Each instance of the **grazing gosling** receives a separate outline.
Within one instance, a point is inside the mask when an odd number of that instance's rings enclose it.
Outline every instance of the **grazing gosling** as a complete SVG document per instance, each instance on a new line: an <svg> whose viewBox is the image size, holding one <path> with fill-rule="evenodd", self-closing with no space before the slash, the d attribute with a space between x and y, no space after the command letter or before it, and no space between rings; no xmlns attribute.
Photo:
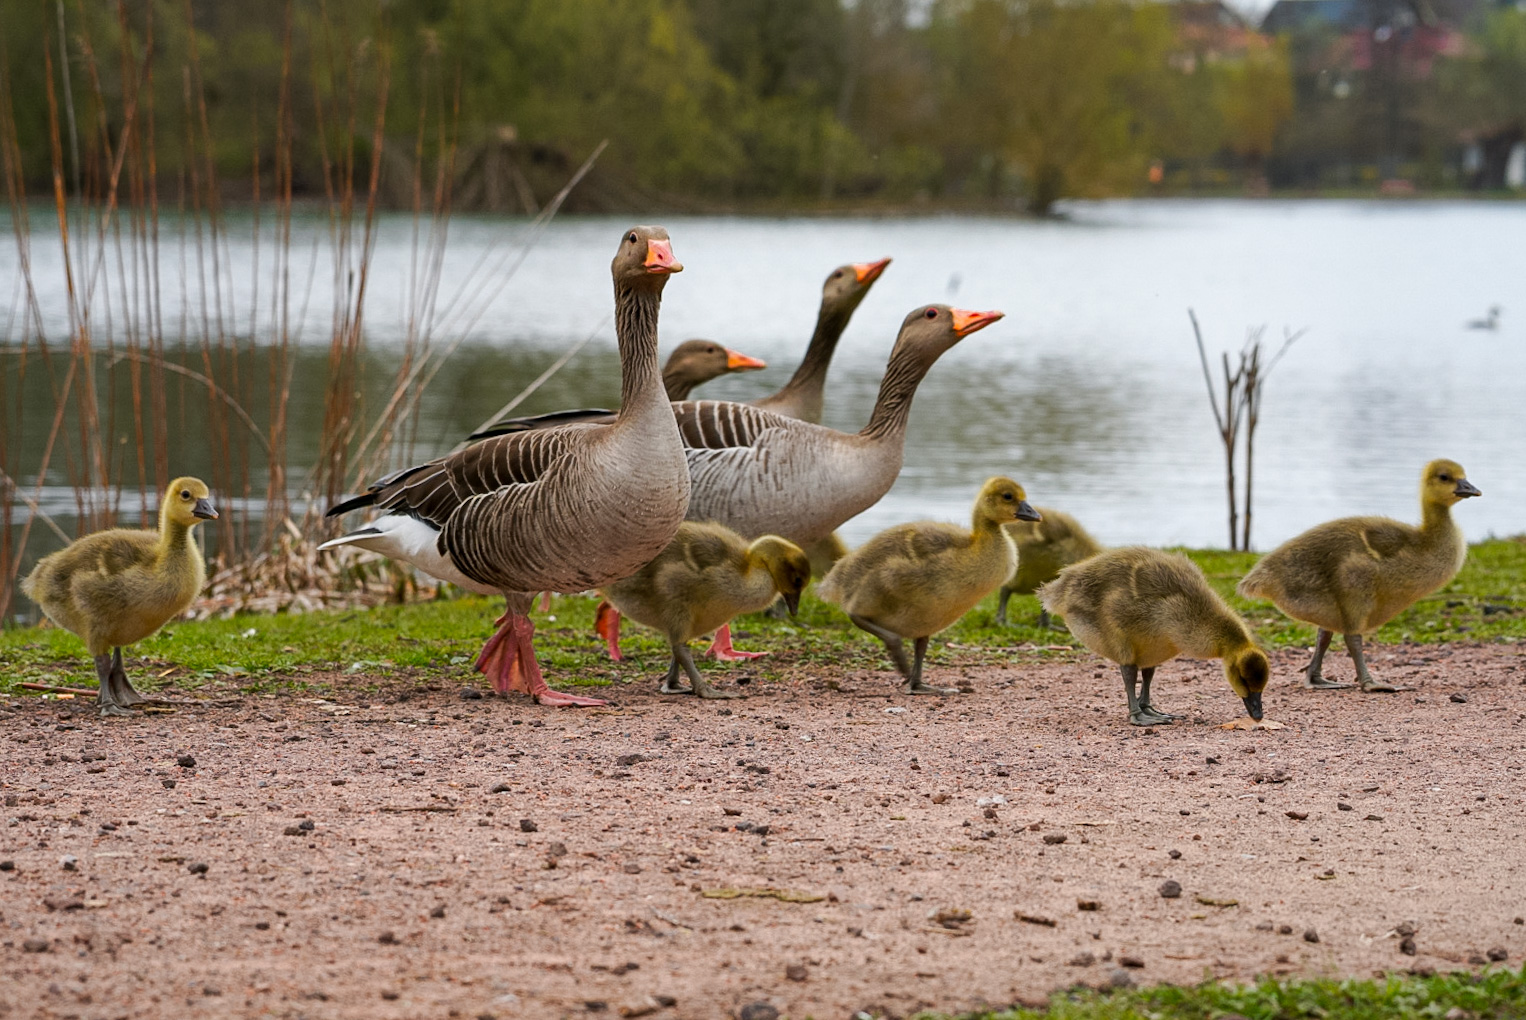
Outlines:
<svg viewBox="0 0 1526 1020"><path fill-rule="evenodd" d="M908 523L887 529L839 560L818 587L820 598L841 605L856 626L880 638L905 681L901 689L908 694L955 694L959 689L930 686L922 681L923 662L930 636L950 626L1011 575L1018 555L1003 525L1014 520L1037 521L1041 517L1026 501L1024 489L1013 480L996 476L984 484L975 502L970 530L939 522ZM908 665L902 638L914 638L914 663Z"/></svg>
<svg viewBox="0 0 1526 1020"><path fill-rule="evenodd" d="M1063 568L1102 552L1103 548L1073 516L1057 510L1039 507L1043 520L1039 522L1018 522L1005 526L1018 551L1017 568L1002 586L995 619L998 624L1008 624L1007 605L1012 594L1034 594L1042 584L1055 578ZM1049 610L1041 609L1037 625L1047 629L1051 624Z"/></svg>
<svg viewBox="0 0 1526 1020"><path fill-rule="evenodd" d="M1448 584L1462 566L1467 552L1463 535L1452 519L1450 507L1464 499L1481 495L1481 491L1466 479L1463 468L1453 460L1437 459L1426 465L1421 480L1422 524L1418 527L1379 516L1345 518L1321 524L1287 541L1261 559L1237 586L1242 597L1270 599L1284 614L1319 628L1314 654L1304 673L1306 689L1345 689L1354 685L1329 681L1321 675L1322 660L1335 632L1343 635L1363 692L1391 692L1407 689L1375 680L1368 671L1363 651L1363 639L1421 598Z"/></svg>
<svg viewBox="0 0 1526 1020"><path fill-rule="evenodd" d="M763 536L750 544L733 530L715 523L684 522L670 545L635 575L603 587L602 595L620 613L665 633L672 651L672 663L659 691L665 694L694 694L707 699L735 698L739 693L715 689L699 674L686 642L716 630L739 614L764 610L780 595L793 615L811 575L809 560L798 546L774 535ZM681 686L680 670L687 674L691 686Z"/></svg>
<svg viewBox="0 0 1526 1020"><path fill-rule="evenodd" d="M99 679L98 705L101 715L126 715L130 707L146 700L130 684L123 666L122 647L146 638L188 607L205 584L205 562L189 531L202 520L217 519L208 488L199 478L179 477L170 484L162 501L159 530L111 529L82 537L64 549L42 558L21 586L54 623L80 636L94 659Z"/></svg>
<svg viewBox="0 0 1526 1020"><path fill-rule="evenodd" d="M1157 665L1182 654L1203 658L1222 658L1225 677L1253 720L1263 717L1262 694L1270 673L1268 657L1255 645L1246 624L1209 585L1200 568L1183 556L1137 546L1106 551L1060 571L1058 578L1042 586L1038 594L1047 610L1062 616L1072 634L1095 653L1118 663L1124 682L1131 724L1141 726L1168 724L1180 718L1152 707L1150 687ZM1142 683L1136 696L1136 679Z"/></svg>

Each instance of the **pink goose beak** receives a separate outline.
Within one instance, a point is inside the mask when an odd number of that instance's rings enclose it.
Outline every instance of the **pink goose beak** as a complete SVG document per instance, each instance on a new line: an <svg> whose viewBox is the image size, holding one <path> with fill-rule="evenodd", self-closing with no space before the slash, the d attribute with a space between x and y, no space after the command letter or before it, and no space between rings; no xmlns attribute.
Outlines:
<svg viewBox="0 0 1526 1020"><path fill-rule="evenodd" d="M649 239L648 244L648 252L642 266L651 274L670 274L683 271L683 266L674 258L671 248L671 244L669 240Z"/></svg>
<svg viewBox="0 0 1526 1020"><path fill-rule="evenodd" d="M727 348L727 371L739 371L761 369L767 367L766 362L761 359L755 358L734 350Z"/></svg>
<svg viewBox="0 0 1526 1020"><path fill-rule="evenodd" d="M950 309L952 317L954 334L962 338L999 320L1004 317L1004 313L1000 311L973 311L961 309Z"/></svg>
<svg viewBox="0 0 1526 1020"><path fill-rule="evenodd" d="M887 257L874 262L858 263L851 264L859 284L869 284L877 279L891 262L891 258Z"/></svg>

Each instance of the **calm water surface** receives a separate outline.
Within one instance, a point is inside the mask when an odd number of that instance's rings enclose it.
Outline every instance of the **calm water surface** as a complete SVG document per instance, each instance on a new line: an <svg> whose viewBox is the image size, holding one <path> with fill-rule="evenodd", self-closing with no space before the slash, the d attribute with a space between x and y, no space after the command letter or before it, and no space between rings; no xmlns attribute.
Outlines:
<svg viewBox="0 0 1526 1020"><path fill-rule="evenodd" d="M853 543L894 522L920 518L964 519L980 481L997 472L1018 478L1036 504L1072 510L1106 543L1224 544L1223 464L1186 314L1195 308L1212 351L1239 348L1249 327L1308 329L1269 381L1257 446L1256 546L1263 549L1320 520L1361 511L1415 519L1418 470L1432 456L1457 458L1486 494L1457 513L1469 537L1526 532L1526 203L1184 202L1077 203L1063 223L969 217L898 219L666 218L685 272L670 281L662 310L663 350L690 336L709 336L770 362L767 370L710 383L704 396L744 399L773 391L794 369L814 324L821 280L838 263L892 256L895 260L859 310L840 347L828 386L827 424L854 431L866 422L896 329L907 311L931 300L1006 311L1006 319L961 343L935 366L915 400L901 479L884 501L842 529ZM612 404L619 399L608 264L626 220L568 217L555 222L515 274L508 272L521 221L459 218L452 223L439 300L443 310L486 256L485 292L445 315L440 340L466 336L422 407L421 454L447 448L496 409L566 348L592 332L597 336L523 411ZM367 310L368 388L375 411L405 333L412 225L399 217L383 223ZM301 223L294 260L302 265L317 245L293 421L293 462L310 460L321 404L331 284L319 223ZM34 268L53 333L66 329L55 247L36 241ZM227 288L247 308L248 229L227 251ZM14 300L15 252L0 250L0 300ZM1494 303L1505 307L1497 332L1465 330ZM181 257L167 247L164 271L177 282ZM61 512L73 507L66 490L49 490ZM187 446L188 470L205 456Z"/></svg>

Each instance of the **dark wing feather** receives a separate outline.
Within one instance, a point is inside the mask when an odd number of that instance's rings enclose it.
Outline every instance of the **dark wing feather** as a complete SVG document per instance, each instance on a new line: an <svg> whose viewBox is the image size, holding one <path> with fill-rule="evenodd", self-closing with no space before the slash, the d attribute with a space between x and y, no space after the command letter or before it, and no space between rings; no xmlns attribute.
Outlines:
<svg viewBox="0 0 1526 1020"><path fill-rule="evenodd" d="M617 413L609 409L588 408L566 410L540 415L505 419L469 436L469 440L476 440L520 432L551 428L566 424L583 423L613 424Z"/></svg>

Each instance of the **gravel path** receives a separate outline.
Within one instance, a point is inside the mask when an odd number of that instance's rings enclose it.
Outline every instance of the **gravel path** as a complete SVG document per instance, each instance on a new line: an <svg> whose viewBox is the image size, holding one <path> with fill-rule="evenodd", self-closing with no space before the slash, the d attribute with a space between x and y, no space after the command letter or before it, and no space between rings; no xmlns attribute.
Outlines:
<svg viewBox="0 0 1526 1020"><path fill-rule="evenodd" d="M887 672L749 686L749 698L725 705L662 696L628 687L611 710L555 710L395 682L379 697L264 696L124 720L96 720L85 702L0 701L0 1017L637 1017L842 1017L1042 1000L1055 987L1466 968L1526 954L1526 806L1526 661L1513 646L1375 648L1374 671L1418 685L1403 695L1305 692L1294 685L1303 654L1277 654L1266 709L1285 731L1218 730L1240 707L1214 664L1181 661L1162 668L1155 700L1190 719L1153 730L1128 727L1117 675L1092 657L929 672L974 689L951 699L902 697Z"/></svg>

